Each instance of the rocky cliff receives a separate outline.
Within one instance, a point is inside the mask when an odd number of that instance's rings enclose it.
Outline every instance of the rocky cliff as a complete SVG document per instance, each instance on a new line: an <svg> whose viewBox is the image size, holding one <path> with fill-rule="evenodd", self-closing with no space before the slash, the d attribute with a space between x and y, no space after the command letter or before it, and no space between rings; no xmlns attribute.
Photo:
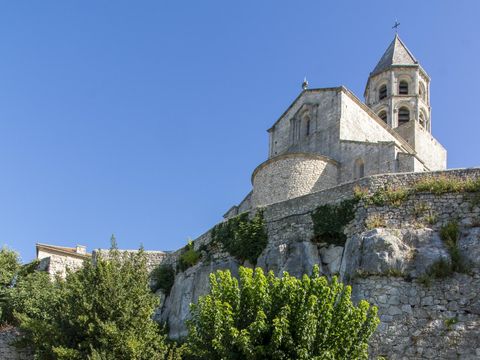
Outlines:
<svg viewBox="0 0 480 360"><path fill-rule="evenodd" d="M265 207L262 212L268 241L257 259L256 265L279 274L285 271L297 276L310 273L313 266L318 263L326 276L338 275L343 281L352 285L354 299L363 298L378 306L381 323L372 341L372 356L382 355L390 359L480 359L480 224L480 169L468 169L422 174L416 173L375 176ZM253 266L250 261L241 261L212 240L211 230L193 242L193 248L201 257L195 265L177 271L173 286L166 297L160 289L162 304L156 318L168 323L171 337L178 338L186 334L185 322L189 314L189 305L208 291L208 275L218 269L230 269L235 275L240 265ZM163 263L177 267L183 249L166 257Z"/></svg>

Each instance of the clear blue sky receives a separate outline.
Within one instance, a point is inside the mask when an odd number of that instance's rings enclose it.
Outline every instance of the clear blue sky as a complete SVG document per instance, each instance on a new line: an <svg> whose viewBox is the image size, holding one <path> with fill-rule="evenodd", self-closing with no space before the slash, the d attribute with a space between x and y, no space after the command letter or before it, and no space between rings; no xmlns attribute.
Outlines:
<svg viewBox="0 0 480 360"><path fill-rule="evenodd" d="M82 243L90 248L108 247L110 235L115 232L120 248L137 248L141 242L148 249L176 250L218 222L229 207L239 202L250 189L250 172L267 157L267 129L298 95L304 75L308 76L311 87L346 86L361 98L368 75L394 36L391 26L396 18L401 22L400 36L432 78L431 91L433 133L448 150L449 168L478 166L480 162L478 99L480 45L478 19L480 8L479 1L251 1L67 1L63 0L21 1L1 0L0 10L0 242L19 251L25 261L33 259L36 242L70 246Z"/></svg>

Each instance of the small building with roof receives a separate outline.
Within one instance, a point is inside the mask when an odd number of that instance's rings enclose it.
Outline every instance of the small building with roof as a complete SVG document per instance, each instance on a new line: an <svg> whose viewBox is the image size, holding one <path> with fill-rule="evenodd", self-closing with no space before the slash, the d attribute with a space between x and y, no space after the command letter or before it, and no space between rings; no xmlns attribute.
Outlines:
<svg viewBox="0 0 480 360"><path fill-rule="evenodd" d="M80 245L76 245L76 247L67 247L52 245L37 243L36 246L36 258L39 262L38 269L49 273L52 277L56 276L60 276L61 278L65 278L67 274L67 270L74 271L82 267L85 260L89 260L91 258L91 254L87 253L85 246Z"/></svg>

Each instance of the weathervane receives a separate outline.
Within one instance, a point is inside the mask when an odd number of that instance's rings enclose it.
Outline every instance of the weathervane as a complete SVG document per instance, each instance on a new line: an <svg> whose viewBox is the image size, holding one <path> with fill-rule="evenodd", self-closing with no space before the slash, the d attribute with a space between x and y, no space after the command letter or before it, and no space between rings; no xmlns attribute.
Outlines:
<svg viewBox="0 0 480 360"><path fill-rule="evenodd" d="M400 25L400 24L396 19L394 25L392 28L393 29L395 29L395 32L398 33L398 28Z"/></svg>
<svg viewBox="0 0 480 360"><path fill-rule="evenodd" d="M308 88L308 84L309 86L307 79L305 75L304 80L302 84L302 88L303 90L307 90Z"/></svg>

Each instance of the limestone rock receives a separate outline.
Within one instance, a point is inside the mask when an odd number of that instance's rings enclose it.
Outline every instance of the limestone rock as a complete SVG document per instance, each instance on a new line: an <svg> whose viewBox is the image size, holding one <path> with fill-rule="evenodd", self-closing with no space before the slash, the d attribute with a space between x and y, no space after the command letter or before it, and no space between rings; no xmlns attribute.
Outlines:
<svg viewBox="0 0 480 360"><path fill-rule="evenodd" d="M362 257L360 265L360 270L368 274L387 274L390 272L403 272L407 265L409 259L410 248L397 236L387 229L375 229L366 233L363 238L362 251Z"/></svg>
<svg viewBox="0 0 480 360"><path fill-rule="evenodd" d="M312 271L314 265L321 267L321 262L317 247L316 245L309 241L304 241L300 242L295 242L290 244L288 252L290 253L284 265L282 270L289 272L292 276L300 277L304 274L310 275Z"/></svg>
<svg viewBox="0 0 480 360"><path fill-rule="evenodd" d="M340 246L331 245L328 247L324 247L320 249L320 252L322 263L326 265L328 270L329 274L335 274L339 272L344 248Z"/></svg>
<svg viewBox="0 0 480 360"><path fill-rule="evenodd" d="M161 316L161 320L168 323L169 329L169 337L176 339L186 336L187 331L185 322L189 316L190 304L196 302L200 296L205 295L209 289L209 277L210 273L220 270L230 270L234 276L238 276L238 269L239 265L237 261L232 258L208 264L200 263L188 269L184 272L176 275L174 284L165 302L164 309Z"/></svg>
<svg viewBox="0 0 480 360"><path fill-rule="evenodd" d="M288 245L284 243L276 244L277 245L269 244L259 257L257 261L257 265L265 270L272 270L276 275L280 274L287 259L288 255Z"/></svg>
<svg viewBox="0 0 480 360"><path fill-rule="evenodd" d="M480 227L476 227L470 229L463 234L460 239L458 245L462 254L475 266L480 266Z"/></svg>

